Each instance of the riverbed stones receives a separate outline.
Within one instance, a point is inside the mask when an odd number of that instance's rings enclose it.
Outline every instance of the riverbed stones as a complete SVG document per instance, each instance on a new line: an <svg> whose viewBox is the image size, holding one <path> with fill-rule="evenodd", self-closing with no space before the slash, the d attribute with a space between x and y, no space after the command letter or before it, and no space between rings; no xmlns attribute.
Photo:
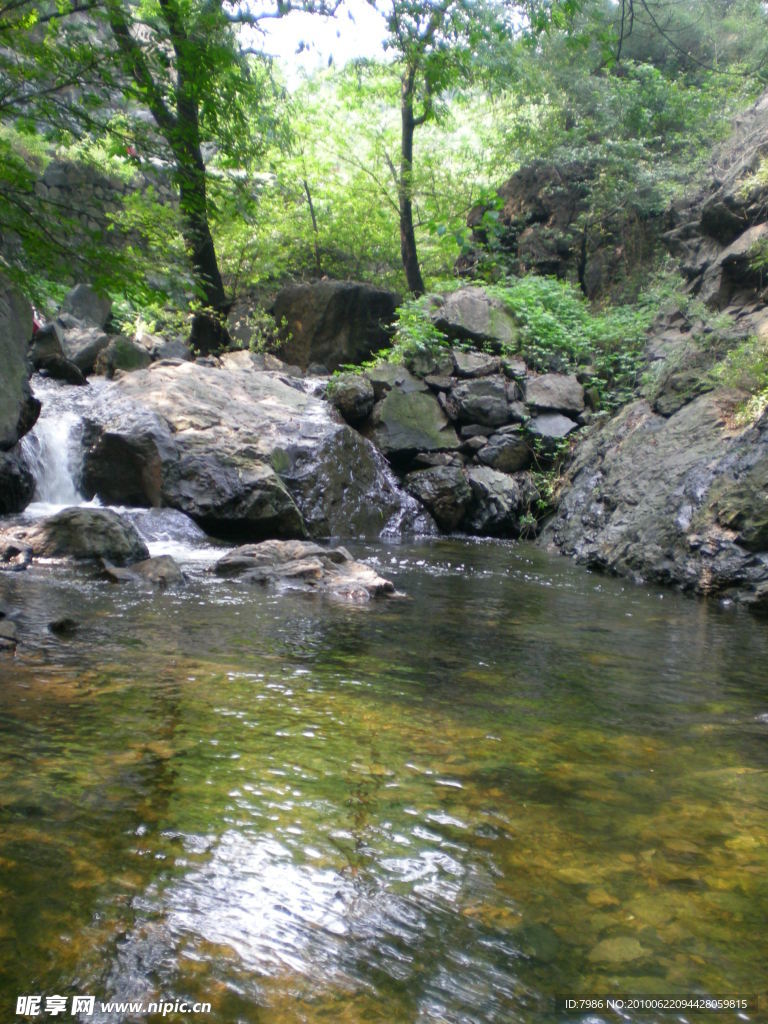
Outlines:
<svg viewBox="0 0 768 1024"><path fill-rule="evenodd" d="M152 356L146 348L125 336L118 335L111 338L108 345L99 351L94 364L94 373L112 378L118 371L130 372L146 368L152 362Z"/></svg>
<svg viewBox="0 0 768 1024"><path fill-rule="evenodd" d="M144 582L163 590L170 585L179 585L185 582L184 574L176 561L169 555L160 555L136 562L126 567L118 567L105 562L103 567L105 577L112 582L120 583L131 582Z"/></svg>
<svg viewBox="0 0 768 1024"><path fill-rule="evenodd" d="M96 361L101 351L110 345L110 336L99 327L87 326L83 327L75 326L64 329L62 333L62 345L65 357L73 362L82 373L87 376L93 373Z"/></svg>
<svg viewBox="0 0 768 1024"><path fill-rule="evenodd" d="M133 525L111 509L72 507L63 510L20 532L19 538L36 556L49 558L66 557L77 559L105 559L118 565L126 565L149 558L149 551Z"/></svg>
<svg viewBox="0 0 768 1024"><path fill-rule="evenodd" d="M16 624L11 620L3 617L0 621L0 651L9 651L11 652L15 650L18 642L18 630Z"/></svg>
<svg viewBox="0 0 768 1024"><path fill-rule="evenodd" d="M456 433L436 398L427 391L404 390L395 385L373 409L371 438L379 449L386 455L395 458L421 451L437 451L457 448L459 443Z"/></svg>
<svg viewBox="0 0 768 1024"><path fill-rule="evenodd" d="M546 443L555 442L569 435L572 431L577 429L578 425L570 418L559 413L544 413L533 417L526 422L526 430L535 438L540 438Z"/></svg>
<svg viewBox="0 0 768 1024"><path fill-rule="evenodd" d="M455 410L455 418L461 423L468 424L475 423L490 427L502 426L508 422L509 412L509 382L501 375L493 375L462 383L453 388L447 407Z"/></svg>
<svg viewBox="0 0 768 1024"><path fill-rule="evenodd" d="M584 389L575 375L558 374L552 373L528 378L525 382L524 391L526 403L536 409L577 415L585 409Z"/></svg>
<svg viewBox="0 0 768 1024"><path fill-rule="evenodd" d="M514 345L518 332L514 318L505 308L499 299L489 296L482 287L469 286L459 289L445 296L432 314L432 318L436 326L451 339L467 339L478 343L488 342L500 345Z"/></svg>
<svg viewBox="0 0 768 1024"><path fill-rule="evenodd" d="M523 472L512 476L485 466L467 467L466 474L473 496L472 508L465 523L466 530L476 534L493 536L518 535L521 518L528 513L538 498L539 494L529 473Z"/></svg>
<svg viewBox="0 0 768 1024"><path fill-rule="evenodd" d="M525 469L530 465L532 458L531 446L529 440L521 427L514 427L510 430L508 429L503 433L496 433L490 436L486 444L477 450L477 458L483 464L505 473L513 473Z"/></svg>
<svg viewBox="0 0 768 1024"><path fill-rule="evenodd" d="M7 452L0 452L0 515L7 515L23 510L32 499L35 488L35 482L33 474L20 445Z"/></svg>
<svg viewBox="0 0 768 1024"><path fill-rule="evenodd" d="M460 378L468 379L492 375L498 373L500 368L500 362L499 358L483 352L473 351L465 351L458 349L453 349L452 354L456 375Z"/></svg>
<svg viewBox="0 0 768 1024"><path fill-rule="evenodd" d="M309 542L269 540L261 543L241 546L231 551L216 563L213 571L220 576L238 579L242 582L273 587L279 590L300 591L324 595L332 598L359 603L365 602L377 597L390 597L396 595L394 584L378 575L373 569L354 559L344 547L328 548Z"/></svg>

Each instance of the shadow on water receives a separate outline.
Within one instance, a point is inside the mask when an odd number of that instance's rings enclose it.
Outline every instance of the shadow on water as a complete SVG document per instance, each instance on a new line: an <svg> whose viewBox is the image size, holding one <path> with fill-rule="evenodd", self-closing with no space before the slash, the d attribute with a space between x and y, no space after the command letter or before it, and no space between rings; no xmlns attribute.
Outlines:
<svg viewBox="0 0 768 1024"><path fill-rule="evenodd" d="M10 1007L22 993L95 994L98 999L211 1001L213 1022L524 1022L560 1020L553 1007L555 993L760 993L768 1000L763 931L768 905L768 726L767 633L747 615L600 578L525 545L443 541L357 548L410 598L360 609L267 593L197 574L185 590L154 596L40 569L0 581L0 600L15 609L25 646L0 668L0 735L5 756L0 770L2 1002ZM45 624L75 608L81 626L71 640L55 639ZM101 1015L103 1020L151 1019L126 1012ZM671 1019L629 1014L635 1022Z"/></svg>

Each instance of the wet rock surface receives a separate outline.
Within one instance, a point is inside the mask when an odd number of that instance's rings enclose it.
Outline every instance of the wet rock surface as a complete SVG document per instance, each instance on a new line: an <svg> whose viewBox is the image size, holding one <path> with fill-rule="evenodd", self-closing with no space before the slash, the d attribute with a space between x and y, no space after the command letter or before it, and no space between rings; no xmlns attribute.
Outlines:
<svg viewBox="0 0 768 1024"><path fill-rule="evenodd" d="M356 375L355 391L370 397L369 384L376 400L369 418L355 425L380 448L403 479L405 488L428 510L442 530L513 537L535 529L535 511L540 495L528 470L549 468L562 449L564 440L580 426L575 417L584 411L584 389L575 376L558 374L534 375L519 358L455 348L434 353L422 353L410 359L408 367L385 362ZM539 406L525 401L522 394L532 395ZM330 400L338 406L333 386L330 390ZM545 411L565 407L571 413Z"/></svg>
<svg viewBox="0 0 768 1024"><path fill-rule="evenodd" d="M83 479L88 495L95 493L104 501L149 506L165 505L186 512L211 533L227 536L270 537L377 536L384 529L430 528L416 503L400 490L378 451L334 413L329 404L312 394L314 384L281 374L256 370L247 352L230 354L212 365L155 363L149 369L126 375L106 389L87 418Z"/></svg>
<svg viewBox="0 0 768 1024"><path fill-rule="evenodd" d="M86 559L105 559L119 566L141 561L149 557L149 551L134 526L111 509L72 507L63 510L30 526L24 527L12 527L0 534L0 549L4 562L14 556L14 552L31 552L32 557Z"/></svg>
<svg viewBox="0 0 768 1024"><path fill-rule="evenodd" d="M768 604L767 500L764 485L768 472L768 420L765 416L751 428L739 427L733 415L743 394L723 391L698 397L668 418L660 416L644 401L634 402L603 426L586 434L566 472L557 514L543 532L542 541L593 566L623 574L676 585L696 593L734 597L749 604Z"/></svg>
<svg viewBox="0 0 768 1024"><path fill-rule="evenodd" d="M396 594L394 585L365 564L355 561L344 547L328 548L309 542L268 540L258 544L246 545L234 549L217 562L214 571L220 576L237 579L245 583L262 585L278 589L320 594L339 600L362 603L377 597L392 597Z"/></svg>
<svg viewBox="0 0 768 1024"><path fill-rule="evenodd" d="M26 348L32 336L32 308L16 287L0 274L0 452L12 449L23 435L33 426L39 413L40 405L32 395L29 384L31 366Z"/></svg>

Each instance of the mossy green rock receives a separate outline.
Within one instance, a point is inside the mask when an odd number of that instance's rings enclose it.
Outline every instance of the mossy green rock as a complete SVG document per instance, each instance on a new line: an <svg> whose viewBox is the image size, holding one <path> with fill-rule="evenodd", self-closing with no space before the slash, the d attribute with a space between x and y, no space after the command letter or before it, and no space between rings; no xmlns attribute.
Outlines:
<svg viewBox="0 0 768 1024"><path fill-rule="evenodd" d="M768 549L768 452L764 454L747 472L735 479L726 481L717 490L714 501L718 521L724 526L736 531L741 545L753 551L764 551Z"/></svg>
<svg viewBox="0 0 768 1024"><path fill-rule="evenodd" d="M387 455L419 451L453 450L460 445L457 435L435 397L431 393L418 391L406 391L394 386L383 400L374 407L372 440Z"/></svg>

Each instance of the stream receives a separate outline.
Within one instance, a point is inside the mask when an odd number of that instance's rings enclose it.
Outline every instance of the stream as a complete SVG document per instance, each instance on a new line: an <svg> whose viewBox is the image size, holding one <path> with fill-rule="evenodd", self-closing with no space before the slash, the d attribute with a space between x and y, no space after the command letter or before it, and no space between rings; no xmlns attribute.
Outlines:
<svg viewBox="0 0 768 1024"><path fill-rule="evenodd" d="M525 543L444 538L348 546L408 594L408 599L351 607L298 594L276 594L207 573L221 549L178 512L132 512L153 553L173 552L189 575L186 587L160 593L101 581L92 569L35 565L24 573L0 573L0 607L12 609L24 642L0 663L0 1003L10 1020L18 995L95 995L97 1008L80 1021L189 1020L191 1014L99 1009L105 1000L208 1002L211 1010L193 1018L215 1024L368 1024L506 1024L764 1020L768 1004L768 630L748 613L598 576ZM555 997L606 995L759 996L762 1010L698 1015L625 1009L619 1014L557 1010ZM32 517L72 497L40 486ZM48 624L68 616L78 623L71 634L55 635ZM68 446L77 418L59 435Z"/></svg>

